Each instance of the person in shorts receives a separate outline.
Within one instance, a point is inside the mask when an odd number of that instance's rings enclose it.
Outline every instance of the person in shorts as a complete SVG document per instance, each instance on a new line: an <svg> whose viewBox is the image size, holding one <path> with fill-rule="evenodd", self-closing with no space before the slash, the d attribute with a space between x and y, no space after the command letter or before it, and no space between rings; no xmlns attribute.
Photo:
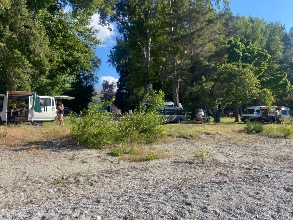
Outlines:
<svg viewBox="0 0 293 220"><path fill-rule="evenodd" d="M64 125L64 121L63 117L64 113L64 106L61 102L57 102L58 117L58 119L60 123L60 125Z"/></svg>

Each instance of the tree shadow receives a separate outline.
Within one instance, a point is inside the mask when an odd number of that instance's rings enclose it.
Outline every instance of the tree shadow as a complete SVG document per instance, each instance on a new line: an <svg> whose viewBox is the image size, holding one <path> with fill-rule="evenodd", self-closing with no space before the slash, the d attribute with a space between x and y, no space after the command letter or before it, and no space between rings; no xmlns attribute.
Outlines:
<svg viewBox="0 0 293 220"><path fill-rule="evenodd" d="M34 150L32 149L39 150L49 150L57 152L64 151L75 151L85 149L85 148L78 145L76 140L75 140L71 138L66 138L64 139L60 139L41 141L33 141L25 143L23 145L16 147L11 148L12 151L21 151Z"/></svg>
<svg viewBox="0 0 293 220"><path fill-rule="evenodd" d="M193 165L196 163L193 161L182 161L174 160L176 161L171 162L175 164L186 165Z"/></svg>

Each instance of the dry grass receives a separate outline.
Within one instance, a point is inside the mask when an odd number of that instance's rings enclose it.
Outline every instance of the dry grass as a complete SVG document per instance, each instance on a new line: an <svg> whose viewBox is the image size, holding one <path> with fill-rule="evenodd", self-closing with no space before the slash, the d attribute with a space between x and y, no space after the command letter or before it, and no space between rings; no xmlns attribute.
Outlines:
<svg viewBox="0 0 293 220"><path fill-rule="evenodd" d="M56 122L51 122L45 123L41 126L33 126L27 122L20 125L4 125L0 126L0 146L13 147L28 146L37 144L38 146L45 145L49 146L52 143L58 142L60 145L67 146L70 140L69 121L65 121L65 126L61 126ZM163 125L165 136L162 141L166 143L173 142L177 139L183 139L188 140L201 139L208 135L208 141L215 141L220 137L232 139L235 141L242 138L238 134L245 131L246 124L242 123L234 123L234 118L224 118L221 123L216 124L212 122L208 124L193 124L189 123L183 124L167 124ZM132 149L133 153L127 153L120 159L125 160L136 161L145 160L146 155L148 155L150 151L149 146L143 147L137 146ZM279 125L273 124L264 124L265 130L262 135L270 135L283 137L289 128L292 129L292 124ZM155 149L154 155L159 158L167 157L166 152L161 152L157 149ZM291 132L286 138L292 138ZM229 133L228 137L224 136ZM127 151L131 151L129 147Z"/></svg>
<svg viewBox="0 0 293 220"><path fill-rule="evenodd" d="M119 156L119 160L124 161L135 162L139 162L148 160L159 159L163 159L167 157L168 157L167 153L161 149L156 148L151 146L141 145L134 145L132 146L127 147L121 146L115 146L117 147L113 148L111 152L117 152L121 152L121 155L117 155L115 156Z"/></svg>
<svg viewBox="0 0 293 220"><path fill-rule="evenodd" d="M222 123L214 124L216 123L212 123L208 124L168 124L164 126L166 136L170 138L196 139L200 138L201 134L216 135L218 135L226 133L233 134L237 134L241 131L244 131L245 124L241 123Z"/></svg>
<svg viewBox="0 0 293 220"><path fill-rule="evenodd" d="M0 126L0 142L2 146L11 147L17 147L25 145L32 144L38 142L47 142L66 139L69 135L69 129L65 126L61 126L56 122L49 122L39 126L34 126L29 123L25 123L18 125L11 124L9 125L4 125Z"/></svg>

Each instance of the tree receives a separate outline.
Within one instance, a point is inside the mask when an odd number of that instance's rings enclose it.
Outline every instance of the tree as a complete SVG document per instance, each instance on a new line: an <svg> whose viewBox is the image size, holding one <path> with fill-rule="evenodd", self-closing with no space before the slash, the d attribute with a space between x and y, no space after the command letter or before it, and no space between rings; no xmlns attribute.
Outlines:
<svg viewBox="0 0 293 220"><path fill-rule="evenodd" d="M6 0L0 2L0 16L1 20L0 25L1 30L0 35L0 87L3 93L6 90L32 90L44 94L51 94L49 95L75 93L76 100L85 101L80 106L84 107L91 98L92 94L92 88L97 80L96 71L100 64L100 62L94 50L100 43L96 36L97 31L90 27L91 18L93 14L100 12L105 17L112 5L113 1L61 0L62 1L48 0L43 1L29 0ZM64 9L68 6L72 7L70 11ZM76 92L72 90L84 90L80 93Z"/></svg>
<svg viewBox="0 0 293 220"><path fill-rule="evenodd" d="M168 49L166 58L170 67L166 69L167 78L172 78L173 100L176 106L179 102L180 84L183 84L188 89L187 82L192 80L190 75L196 73L191 73L189 69L198 69L194 66L198 60L206 62L208 58L215 50L217 44L221 42L222 34L222 26L220 22L223 17L220 6L223 5L224 7L228 6L228 1L211 1L207 0L195 1L190 1L183 0L179 1L169 1L170 12L167 17L169 22L167 44L166 48ZM215 8L216 6L218 10L218 13Z"/></svg>
<svg viewBox="0 0 293 220"><path fill-rule="evenodd" d="M261 77L261 84L262 88L268 88L276 99L277 100L282 99L282 97L285 97L292 88L288 75L291 70L290 63L293 61L289 59L290 49L290 41L283 25L278 22L273 23L273 22L268 23L262 19L249 17L245 17L241 16L236 19L235 27L237 27L237 33L241 38L245 39L250 42L255 46L264 50L266 50L269 55L267 66Z"/></svg>
<svg viewBox="0 0 293 220"><path fill-rule="evenodd" d="M115 96L116 91L117 87L117 83L115 82L110 83L109 81L105 80L104 80L102 84L102 92L101 90L102 96L102 101L111 101Z"/></svg>
<svg viewBox="0 0 293 220"><path fill-rule="evenodd" d="M218 103L216 103L215 110L219 104L224 107L228 105L231 105L235 107L235 121L239 123L239 108L241 105L249 103L259 97L259 94L262 94L259 81L253 71L254 69L251 65L243 67L240 63L233 63L229 64L224 64L219 67L216 74L213 75L214 87L213 86L214 94L217 98L217 100L222 100ZM219 122L219 113L214 121Z"/></svg>
<svg viewBox="0 0 293 220"><path fill-rule="evenodd" d="M76 76L76 79L72 84L73 89L67 92L68 95L74 97L74 102L70 100L67 104L71 111L79 113L82 110L87 109L88 105L92 100L92 98L94 95L94 87L92 83L93 80L88 77L92 77L87 74L83 74L81 73Z"/></svg>
<svg viewBox="0 0 293 220"><path fill-rule="evenodd" d="M209 43L201 44L201 47L189 51L188 38L196 39L200 35L204 38L202 34L208 19L205 13L208 11L215 13L212 3L219 6L223 2L227 5L228 1L214 1L210 0L194 1L181 0L179 1L166 1L162 0L148 1L121 0L114 7L115 14L112 18L118 25L118 29L122 36L118 43L122 42L127 52L127 59L124 59L124 64L128 66L127 71L127 86L130 84L137 89L143 86L146 93L153 87L167 91L165 95L169 96L169 87L174 89L170 92L175 102L179 102L179 81L181 81L188 69L191 55L196 49L208 48L210 46L204 47ZM120 53L111 53L112 64L117 65L114 55ZM201 18L203 15L205 23L203 22L199 25L194 21ZM195 29L199 35L194 37ZM210 25L208 30L213 31ZM170 87L170 79L173 82ZM189 12L191 16L186 16ZM200 26L197 30L196 26Z"/></svg>
<svg viewBox="0 0 293 220"><path fill-rule="evenodd" d="M0 33L0 84L1 92L4 92L8 90L30 90L32 87L32 78L40 75L46 73L49 66L50 51L48 47L49 39L46 35L46 31L42 24L34 21L32 12L27 9L25 0L17 0L13 1L8 0L0 2L0 29L2 30Z"/></svg>

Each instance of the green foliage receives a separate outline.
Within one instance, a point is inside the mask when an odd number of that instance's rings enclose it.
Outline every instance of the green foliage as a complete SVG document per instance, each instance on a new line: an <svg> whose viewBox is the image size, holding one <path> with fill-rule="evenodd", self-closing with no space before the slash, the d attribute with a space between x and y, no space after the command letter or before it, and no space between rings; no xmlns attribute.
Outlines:
<svg viewBox="0 0 293 220"><path fill-rule="evenodd" d="M249 122L249 120L246 124L246 125L245 129L247 133L261 133L264 129L264 125L262 123L258 122Z"/></svg>
<svg viewBox="0 0 293 220"><path fill-rule="evenodd" d="M111 150L110 155L117 157L119 157L119 160L129 161L132 162L136 162L149 161L157 159L165 158L165 151L159 150L152 147L146 147L137 145L133 145L135 146L128 147L128 151L127 148L127 147L120 146L115 148Z"/></svg>
<svg viewBox="0 0 293 220"><path fill-rule="evenodd" d="M206 159L210 154L211 152L208 148L204 147L200 148L197 152L196 150L195 157L196 159L200 159L202 164L203 163L204 163Z"/></svg>
<svg viewBox="0 0 293 220"><path fill-rule="evenodd" d="M84 117L80 118L75 116L71 117L72 122L71 131L71 135L78 140L79 143L89 147L100 148L110 144L129 143L150 143L162 137L163 133L163 129L161 125L164 121L159 115L156 110L155 104L161 103L161 101L163 93L159 92L160 93L154 93L153 96L147 96L154 109L150 108L151 109L142 108L139 110L135 110L133 114L129 115L125 115L120 118L119 121L114 121L114 117L112 113L101 113L100 110L102 106L93 105L88 110L80 114Z"/></svg>
<svg viewBox="0 0 293 220"><path fill-rule="evenodd" d="M114 116L110 113L103 113L96 111L97 109L93 106L83 113L82 111L81 115L83 116L82 118L73 116L71 118L71 125L70 132L72 136L78 140L79 144L86 145L87 147L100 148L105 145L114 143L115 139L117 135L117 124L113 122Z"/></svg>
<svg viewBox="0 0 293 220"><path fill-rule="evenodd" d="M214 94L218 100L222 98L221 105L233 104L234 107L238 102L245 104L250 102L254 100L257 96L260 91L259 86L259 81L254 74L250 66L244 67L238 64L223 64L218 68L217 73L213 78L215 84L214 89Z"/></svg>
<svg viewBox="0 0 293 220"><path fill-rule="evenodd" d="M110 155L115 157L119 157L123 155L124 155L124 153L123 149L119 148L115 148L111 150Z"/></svg>
<svg viewBox="0 0 293 220"><path fill-rule="evenodd" d="M293 136L293 125L291 124L279 124L277 125L273 124L271 125L267 125L264 130L264 134L275 137L290 138L292 138Z"/></svg>
<svg viewBox="0 0 293 220"><path fill-rule="evenodd" d="M1 56L0 63L0 84L1 92L8 90L29 90L33 86L31 80L33 78L37 75L45 74L48 67L48 61L50 56L50 52L48 49L49 40L46 35L44 27L39 23L34 21L32 11L27 9L25 0L8 1L0 2L0 15L1 19L0 26L0 30L6 30L1 32L0 37L0 51Z"/></svg>
<svg viewBox="0 0 293 220"><path fill-rule="evenodd" d="M75 91L76 105L70 107L76 111L85 108L90 101L93 94L93 87L97 80L96 75L96 71L100 64L100 60L97 57L95 47L101 43L97 37L97 31L90 26L92 15L98 12L109 12L112 5L113 1L93 1L81 0L77 1L73 0L63 1L48 0L44 1L26 0L5 0L0 2L0 30L5 30L0 33L0 89L0 93L10 90L24 90L35 91L41 94L56 95L64 94L70 91ZM72 11L64 10L69 4L72 8Z"/></svg>
<svg viewBox="0 0 293 220"><path fill-rule="evenodd" d="M259 101L260 99L262 104L263 102L263 105L271 106L275 100L274 96L273 96L271 91L269 89L265 88L263 89L258 93L257 98Z"/></svg>
<svg viewBox="0 0 293 220"><path fill-rule="evenodd" d="M152 148L146 156L146 160L149 161L156 159L155 158L155 152Z"/></svg>

